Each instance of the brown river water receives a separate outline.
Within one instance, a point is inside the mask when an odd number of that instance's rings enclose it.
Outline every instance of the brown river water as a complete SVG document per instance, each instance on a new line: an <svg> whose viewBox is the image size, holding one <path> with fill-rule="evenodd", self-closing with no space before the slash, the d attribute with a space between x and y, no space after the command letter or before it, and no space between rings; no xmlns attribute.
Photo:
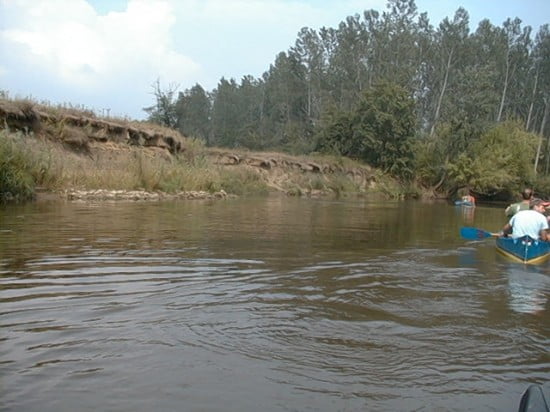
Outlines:
<svg viewBox="0 0 550 412"><path fill-rule="evenodd" d="M470 241L459 238L460 226L473 226L496 232L505 222L502 205L465 210L445 203L397 202L370 202L366 200L315 200L277 197L212 201L181 201L138 203L75 203L60 201L0 206L0 411L517 411L521 395L529 384L550 381L550 263L532 267L510 262L495 252L494 240Z"/></svg>

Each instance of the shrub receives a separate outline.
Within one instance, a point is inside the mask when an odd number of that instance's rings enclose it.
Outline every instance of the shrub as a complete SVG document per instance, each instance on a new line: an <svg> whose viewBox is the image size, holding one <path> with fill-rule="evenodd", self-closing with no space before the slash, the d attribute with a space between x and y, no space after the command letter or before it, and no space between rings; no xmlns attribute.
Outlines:
<svg viewBox="0 0 550 412"><path fill-rule="evenodd" d="M18 133L9 133L5 131L0 131L0 201L33 199L35 192L35 188L40 185L50 189L56 187L61 179L62 171L61 163L55 160L52 153L40 142L35 138Z"/></svg>

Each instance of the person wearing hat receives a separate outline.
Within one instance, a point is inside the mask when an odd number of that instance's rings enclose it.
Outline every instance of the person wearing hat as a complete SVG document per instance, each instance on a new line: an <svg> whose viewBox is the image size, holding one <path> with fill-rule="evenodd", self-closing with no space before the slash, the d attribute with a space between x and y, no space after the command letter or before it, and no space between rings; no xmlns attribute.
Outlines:
<svg viewBox="0 0 550 412"><path fill-rule="evenodd" d="M502 231L502 236L507 236L511 234L513 238L518 238L527 235L534 239L546 240L550 240L549 225L548 220L544 214L545 211L544 202L540 199L535 198L530 201L529 206L529 210L522 210L513 215L509 221L504 227Z"/></svg>
<svg viewBox="0 0 550 412"><path fill-rule="evenodd" d="M530 201L534 198L534 191L530 188L526 188L521 192L522 199L520 202L514 203L508 206L505 210L505 215L509 218L518 212L522 210L529 210L529 205Z"/></svg>

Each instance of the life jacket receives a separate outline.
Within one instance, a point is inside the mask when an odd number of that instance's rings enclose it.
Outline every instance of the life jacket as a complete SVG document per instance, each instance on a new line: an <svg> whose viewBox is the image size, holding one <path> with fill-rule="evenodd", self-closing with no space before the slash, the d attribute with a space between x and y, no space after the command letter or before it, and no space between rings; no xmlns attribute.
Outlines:
<svg viewBox="0 0 550 412"><path fill-rule="evenodd" d="M510 218L518 212L522 210L528 210L529 208L529 203L523 202L518 202L508 206L505 210L505 215Z"/></svg>

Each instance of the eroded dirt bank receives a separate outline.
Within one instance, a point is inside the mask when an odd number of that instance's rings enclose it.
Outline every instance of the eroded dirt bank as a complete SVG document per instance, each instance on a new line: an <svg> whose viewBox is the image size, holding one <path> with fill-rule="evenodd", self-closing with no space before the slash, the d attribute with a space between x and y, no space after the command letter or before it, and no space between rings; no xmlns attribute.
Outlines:
<svg viewBox="0 0 550 412"><path fill-rule="evenodd" d="M37 139L51 142L59 146L84 169L91 161L122 165L124 157L135 156L136 150L147 156L170 162L175 158L195 156L196 143L173 130L145 122L129 121L118 119L100 119L90 114L71 111L56 110L26 101L15 101L0 99L0 128L15 132L31 133ZM203 148L203 154L212 168L221 168L226 170L245 169L255 172L270 190L296 195L322 196L335 190L330 180L337 176L348 180L360 193L376 189L381 174L369 167L340 159L331 160L301 156L292 156L280 153L253 152L214 148ZM172 197L189 199L206 198L225 198L229 195L224 190L210 191L178 191L169 194L143 190L133 191L102 190L82 188L69 188L62 192L68 199L155 200Z"/></svg>

